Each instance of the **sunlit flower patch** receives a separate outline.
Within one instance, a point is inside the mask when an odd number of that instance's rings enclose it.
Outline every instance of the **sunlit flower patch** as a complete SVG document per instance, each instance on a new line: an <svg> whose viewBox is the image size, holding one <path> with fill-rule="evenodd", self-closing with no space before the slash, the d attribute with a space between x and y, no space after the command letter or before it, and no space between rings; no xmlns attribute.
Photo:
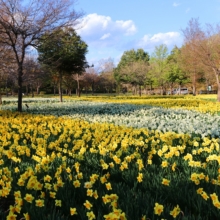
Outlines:
<svg viewBox="0 0 220 220"><path fill-rule="evenodd" d="M72 118L79 118L91 122L112 123L116 125L124 125L128 127L139 128L146 128L150 130L157 130L163 132L173 131L179 133L197 134L204 136L218 137L220 134L220 116L216 114L212 114L208 113L204 114L197 111L178 108L178 104L173 108L153 107L149 105L139 104L140 105L128 104L119 104L103 102L82 101L69 99L65 103L60 103L54 99L37 99L35 103L30 97L26 102L30 100L29 109L25 109L25 106L23 107L25 111L35 114L48 114L58 116L64 116ZM15 110L16 108L15 103L10 105L3 105L1 109L10 109ZM215 108L204 104L203 106L207 107L212 111L216 111ZM169 99L164 99L168 104L170 105ZM176 101L180 104L177 98L170 101ZM193 102L198 102L198 99L192 99ZM161 102L161 99L154 99L157 101ZM182 99L186 104L187 99ZM131 101L136 101L136 99L132 99ZM216 106L216 103L212 104ZM190 102L189 105L193 103ZM146 99L152 101L150 99Z"/></svg>
<svg viewBox="0 0 220 220"><path fill-rule="evenodd" d="M50 104L50 108L46 103L29 103L29 112L20 114L9 111L0 111L0 219L7 219L144 219L217 219L220 215L220 204L219 200L220 192L220 165L218 123L218 116L185 110L172 110L141 105L135 106L125 104L91 103L71 100L58 108L59 104L55 102ZM136 124L141 123L141 117L146 119L152 109L152 121L148 120L149 124L159 118L164 127L174 128L173 118L182 122L187 121L185 127L196 126L192 131L186 132L182 126L179 130L170 129L166 130L144 126L128 126L128 123L116 125L127 108L127 120L140 117ZM91 115L98 120L91 121L88 116L90 111L85 109L99 110L98 114ZM71 112L64 117L58 117L68 111L72 107L78 113L71 118ZM115 117L112 121L102 119L107 115ZM216 129L209 133L211 122ZM39 107L38 115L34 106ZM51 110L52 115L48 115ZM172 127L169 122L173 123ZM33 114L29 114L33 110Z"/></svg>

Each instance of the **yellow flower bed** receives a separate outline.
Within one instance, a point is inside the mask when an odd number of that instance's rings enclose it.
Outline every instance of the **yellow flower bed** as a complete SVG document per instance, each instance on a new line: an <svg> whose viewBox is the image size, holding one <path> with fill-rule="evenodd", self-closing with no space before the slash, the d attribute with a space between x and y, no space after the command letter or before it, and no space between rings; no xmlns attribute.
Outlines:
<svg viewBox="0 0 220 220"><path fill-rule="evenodd" d="M194 110L204 113L210 113L214 114L215 113L220 112L220 103L211 101L205 100L205 96L200 96L196 97L190 96L186 96L178 98L179 97L171 97L173 96L168 97L154 98L154 96L143 98L145 97L141 97L141 98L137 96L133 97L125 97L121 96L117 97L102 97L96 96L98 97L83 97L79 99L83 100L94 101L103 102L118 103L123 104L127 103L128 104L147 105L156 106L167 108L173 108L177 109L179 108L183 109ZM209 96L212 97L214 96Z"/></svg>
<svg viewBox="0 0 220 220"><path fill-rule="evenodd" d="M9 219L22 219L34 219L32 209L42 210L51 206L56 210L65 205L68 209L69 215L77 215L82 211L74 200L70 200L68 196L80 190L76 197L85 210L85 215L89 219L96 219L97 199L110 212L103 215L104 219L126 219L126 210L120 209L121 197L113 192L118 188L114 178L114 172L122 173L123 178L136 184L146 184L154 178L157 186L165 191L177 180L174 175L179 175L183 168L187 170L188 176L180 177L195 187L194 193L200 196L197 200L207 202L211 199L214 208L220 209L220 205L215 187L220 186L220 177L218 169L220 165L219 146L219 139L192 137L188 134L179 134L170 132L164 133L142 129L136 129L108 124L90 123L80 120L75 120L46 116L38 116L6 112L0 112L0 187L0 198L10 198L11 202L5 211ZM152 202L152 213L162 216L165 209L174 219L181 211L180 203L172 206L167 203L162 204L158 201L146 201L147 206ZM150 178L146 177L154 167L158 171ZM205 186L209 191L202 190L200 185ZM143 219L148 217L143 213ZM89 168L95 172L90 173ZM77 197L82 197L83 202ZM88 168L84 167L88 162ZM122 193L120 187L118 193ZM161 100L157 103L161 105Z"/></svg>

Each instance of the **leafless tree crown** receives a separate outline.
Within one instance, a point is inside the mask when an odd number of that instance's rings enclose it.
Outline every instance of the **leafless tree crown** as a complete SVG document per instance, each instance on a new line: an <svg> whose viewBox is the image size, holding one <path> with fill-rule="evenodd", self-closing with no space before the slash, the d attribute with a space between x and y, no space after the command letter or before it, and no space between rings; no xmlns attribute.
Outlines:
<svg viewBox="0 0 220 220"><path fill-rule="evenodd" d="M25 55L21 52L29 46L35 46L36 40L44 33L48 31L52 31L57 28L62 27L71 26L75 24L77 20L82 16L82 13L78 13L73 9L74 1L72 0L31 0L27 1L17 0L0 0L0 35L5 37L1 39L1 43L8 44L16 51L22 56ZM21 57L17 56L16 59L20 61Z"/></svg>

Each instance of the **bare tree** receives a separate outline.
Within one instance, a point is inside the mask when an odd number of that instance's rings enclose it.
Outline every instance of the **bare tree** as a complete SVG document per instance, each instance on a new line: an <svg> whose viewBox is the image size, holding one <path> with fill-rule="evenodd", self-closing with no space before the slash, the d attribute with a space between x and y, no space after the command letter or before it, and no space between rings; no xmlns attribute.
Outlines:
<svg viewBox="0 0 220 220"><path fill-rule="evenodd" d="M48 77L49 79L49 74L43 70L38 62L33 57L29 57L25 59L23 69L24 69L23 74L23 82L26 87L26 94L28 95L29 91L29 87L33 98L34 97L34 93L33 89L35 88L36 89L36 93L39 94L39 90L46 81L47 83Z"/></svg>
<svg viewBox="0 0 220 220"><path fill-rule="evenodd" d="M114 64L114 60L112 58L108 58L106 59L102 59L98 61L98 64L96 69L97 69L96 71L100 73L107 72L112 72L115 66Z"/></svg>
<svg viewBox="0 0 220 220"><path fill-rule="evenodd" d="M73 7L75 2L74 0L31 0L27 1L19 0L0 0L0 36L4 35L4 38L1 38L1 43L9 46L12 48L17 65L18 94L18 111L22 112L22 87L23 67L25 56L28 50L31 46L35 48L37 40L46 32L49 32L61 27L73 26L76 22L82 15L82 13L76 13Z"/></svg>
<svg viewBox="0 0 220 220"><path fill-rule="evenodd" d="M6 45L4 45L0 44L0 64L1 62L0 69L0 104L2 104L2 93L3 87L5 87L5 91L7 95L7 83L10 73L14 71L15 63L13 57L13 51ZM3 37L4 36L0 36L1 37Z"/></svg>
<svg viewBox="0 0 220 220"><path fill-rule="evenodd" d="M196 55L196 52L194 46L191 44L185 44L181 49L181 51L179 59L179 63L182 69L186 74L190 80L192 84L192 91L194 96L196 95L197 91L197 85L202 76L202 75L204 72L205 67L203 63L200 58Z"/></svg>
<svg viewBox="0 0 220 220"><path fill-rule="evenodd" d="M183 31L185 39L185 44L189 44L193 45L195 53L195 57L196 55L208 69L214 73L214 77L215 77L218 90L217 95L217 101L220 102L220 62L219 64L220 56L220 28L218 25L214 26L214 25L207 24L205 29L200 28L199 24L198 23L198 19L191 19L189 22L188 27L184 30Z"/></svg>
<svg viewBox="0 0 220 220"><path fill-rule="evenodd" d="M94 95L95 87L96 85L99 81L99 76L95 68L93 67L88 68L86 69L86 73L84 75L85 87L87 91L91 88L92 92L92 95Z"/></svg>
<svg viewBox="0 0 220 220"><path fill-rule="evenodd" d="M84 74L80 74L76 73L77 74L73 74L72 77L77 83L76 94L79 98L81 95L80 81L83 81L84 77Z"/></svg>
<svg viewBox="0 0 220 220"><path fill-rule="evenodd" d="M197 82L200 76L203 71L204 66L202 61L200 57L198 55L198 46L202 41L204 38L204 34L200 26L200 23L198 22L198 18L196 19L191 19L188 24L188 27L184 30L183 31L185 38L185 44L181 49L181 56L180 61L182 69L186 71L189 75L190 80L191 79L193 91L193 95L196 95L196 92Z"/></svg>

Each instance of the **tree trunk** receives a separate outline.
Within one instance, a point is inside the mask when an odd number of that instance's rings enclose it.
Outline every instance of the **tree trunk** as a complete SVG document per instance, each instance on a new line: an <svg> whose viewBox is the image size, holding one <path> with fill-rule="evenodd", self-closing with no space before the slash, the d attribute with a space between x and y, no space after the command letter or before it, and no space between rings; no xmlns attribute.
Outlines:
<svg viewBox="0 0 220 220"><path fill-rule="evenodd" d="M218 83L218 87L216 88L218 88L217 95L217 101L220 102L220 83Z"/></svg>
<svg viewBox="0 0 220 220"><path fill-rule="evenodd" d="M63 102L62 93L62 73L60 73L59 76L59 92L60 102Z"/></svg>
<svg viewBox="0 0 220 220"><path fill-rule="evenodd" d="M193 96L196 96L196 71L194 72L193 81Z"/></svg>
<svg viewBox="0 0 220 220"><path fill-rule="evenodd" d="M136 95L137 93L137 89L135 84L133 87L133 95Z"/></svg>
<svg viewBox="0 0 220 220"><path fill-rule="evenodd" d="M2 105L2 95L0 90L0 105Z"/></svg>
<svg viewBox="0 0 220 220"><path fill-rule="evenodd" d="M18 110L17 108L18 112L22 112L22 77L23 73L22 64L21 62L17 65L19 65L18 68Z"/></svg>
<svg viewBox="0 0 220 220"><path fill-rule="evenodd" d="M141 86L139 84L139 94L140 98L142 94L141 90Z"/></svg>
<svg viewBox="0 0 220 220"><path fill-rule="evenodd" d="M215 74L217 86L218 91L217 92L217 102L220 102L220 81L219 80L220 70L213 68L213 70Z"/></svg>
<svg viewBox="0 0 220 220"><path fill-rule="evenodd" d="M36 90L38 91L36 91L38 95L39 93L40 86L37 86Z"/></svg>
<svg viewBox="0 0 220 220"><path fill-rule="evenodd" d="M160 89L160 95L163 95L163 86L161 86Z"/></svg>
<svg viewBox="0 0 220 220"><path fill-rule="evenodd" d="M178 94L181 95L181 84L179 84Z"/></svg>
<svg viewBox="0 0 220 220"><path fill-rule="evenodd" d="M14 89L15 88L11 87L11 92L12 96L16 95L14 93Z"/></svg>
<svg viewBox="0 0 220 220"><path fill-rule="evenodd" d="M94 82L92 82L92 95L94 95Z"/></svg>
<svg viewBox="0 0 220 220"><path fill-rule="evenodd" d="M80 87L79 78L79 74L77 74L77 94L79 98L80 96Z"/></svg>
<svg viewBox="0 0 220 220"><path fill-rule="evenodd" d="M193 96L196 96L196 88L194 84L193 87Z"/></svg>
<svg viewBox="0 0 220 220"><path fill-rule="evenodd" d="M54 84L53 93L54 91L54 97L56 94L56 86Z"/></svg>

